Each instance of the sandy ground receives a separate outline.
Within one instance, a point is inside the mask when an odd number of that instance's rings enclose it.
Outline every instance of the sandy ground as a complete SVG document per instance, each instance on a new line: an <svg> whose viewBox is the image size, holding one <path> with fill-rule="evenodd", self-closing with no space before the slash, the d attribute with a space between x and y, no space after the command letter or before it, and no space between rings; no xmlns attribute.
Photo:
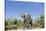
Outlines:
<svg viewBox="0 0 46 31"><path fill-rule="evenodd" d="M14 30L5 30L8 31L21 31L21 29L15 30L17 29L12 29Z"/></svg>
<svg viewBox="0 0 46 31"><path fill-rule="evenodd" d="M23 29L12 29L12 30L6 30L6 31L25 31ZM39 28L39 27L35 28L35 29L41 29L41 28ZM26 30L32 30L32 29L26 29ZM33 28L34 29L34 28Z"/></svg>

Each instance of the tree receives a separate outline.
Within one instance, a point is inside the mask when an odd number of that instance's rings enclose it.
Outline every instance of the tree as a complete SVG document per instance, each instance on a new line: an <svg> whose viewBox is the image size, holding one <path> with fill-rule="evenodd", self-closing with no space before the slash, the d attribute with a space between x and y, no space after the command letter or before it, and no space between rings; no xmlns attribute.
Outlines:
<svg viewBox="0 0 46 31"><path fill-rule="evenodd" d="M31 30L32 26L32 20L31 15L27 13L23 13L21 16L24 20L24 28L30 28Z"/></svg>
<svg viewBox="0 0 46 31"><path fill-rule="evenodd" d="M34 27L37 27L44 28L44 16L42 14L39 18L38 17L34 23Z"/></svg>

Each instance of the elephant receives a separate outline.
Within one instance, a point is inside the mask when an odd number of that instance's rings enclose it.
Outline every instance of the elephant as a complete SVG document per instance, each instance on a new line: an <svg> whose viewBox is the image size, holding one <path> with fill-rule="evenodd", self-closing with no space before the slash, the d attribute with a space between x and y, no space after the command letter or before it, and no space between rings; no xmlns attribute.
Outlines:
<svg viewBox="0 0 46 31"><path fill-rule="evenodd" d="M31 15L27 13L23 13L22 15L21 13L21 17L25 20L23 21L25 25L24 24L24 28L32 29L32 20Z"/></svg>

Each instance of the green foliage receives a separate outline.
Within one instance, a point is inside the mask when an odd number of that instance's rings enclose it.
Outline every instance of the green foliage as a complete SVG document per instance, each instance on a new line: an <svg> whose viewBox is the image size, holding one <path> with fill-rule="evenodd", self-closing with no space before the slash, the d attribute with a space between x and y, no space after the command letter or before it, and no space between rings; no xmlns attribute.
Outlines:
<svg viewBox="0 0 46 31"><path fill-rule="evenodd" d="M23 26L23 22L20 20L16 20L18 19L11 17L13 18L7 18L9 19L5 20L5 25L6 27L4 28L10 29L14 27L17 27L16 28L16 29L24 27ZM13 27L13 25L14 25L14 26ZM15 25L16 25L17 26L15 26Z"/></svg>
<svg viewBox="0 0 46 31"><path fill-rule="evenodd" d="M17 29L20 28L24 28L24 22L13 17L5 19L5 28L9 29L13 28L13 27ZM36 21L32 23L32 27L36 28L37 27L44 28L44 16L42 15L43 16L38 16L40 17L35 19ZM14 25L16 26L13 26Z"/></svg>
<svg viewBox="0 0 46 31"><path fill-rule="evenodd" d="M44 28L44 16L43 15L38 18L36 20L33 24L33 25L36 29L36 27Z"/></svg>

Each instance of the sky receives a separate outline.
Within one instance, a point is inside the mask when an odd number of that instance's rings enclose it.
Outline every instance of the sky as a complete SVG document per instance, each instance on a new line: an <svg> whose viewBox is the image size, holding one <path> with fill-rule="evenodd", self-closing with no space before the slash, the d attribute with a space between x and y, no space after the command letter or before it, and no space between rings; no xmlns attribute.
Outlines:
<svg viewBox="0 0 46 31"><path fill-rule="evenodd" d="M32 17L34 19L38 17L40 15L44 14L44 3L38 2L30 2L18 1L13 1L9 0L11 1L6 0L6 9L5 7L6 11L5 9L6 13L6 18L10 18L11 16L15 17L14 16L18 19L21 19L20 15L23 13L29 13Z"/></svg>

